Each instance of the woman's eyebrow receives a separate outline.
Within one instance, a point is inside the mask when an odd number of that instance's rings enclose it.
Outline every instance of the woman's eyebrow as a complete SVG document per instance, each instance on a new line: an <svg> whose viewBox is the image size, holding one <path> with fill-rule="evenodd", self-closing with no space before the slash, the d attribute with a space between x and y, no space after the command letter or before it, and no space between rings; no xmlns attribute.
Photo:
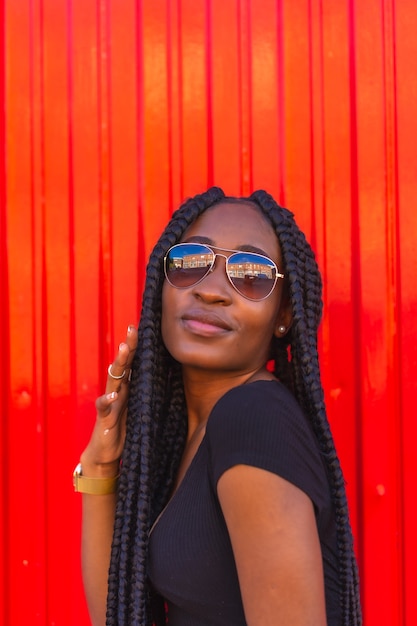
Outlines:
<svg viewBox="0 0 417 626"><path fill-rule="evenodd" d="M180 242L182 243L200 243L214 246L214 242L210 238L196 235L197 236L191 236Z"/></svg>
<svg viewBox="0 0 417 626"><path fill-rule="evenodd" d="M251 252L263 255L264 256L269 257L269 254L262 249L252 245L253 244L242 244L232 250L247 252ZM183 241L182 243L200 243L208 245L216 248L214 241L207 237L201 236L191 236Z"/></svg>
<svg viewBox="0 0 417 626"><path fill-rule="evenodd" d="M263 255L263 256L270 257L270 254L268 253L262 249L257 247L250 244L241 244L238 249L242 251L251 252L252 252Z"/></svg>

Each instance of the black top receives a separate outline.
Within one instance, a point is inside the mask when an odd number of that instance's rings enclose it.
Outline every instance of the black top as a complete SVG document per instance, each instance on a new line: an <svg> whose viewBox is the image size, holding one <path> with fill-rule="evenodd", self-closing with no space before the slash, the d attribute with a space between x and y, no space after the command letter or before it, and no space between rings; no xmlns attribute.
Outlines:
<svg viewBox="0 0 417 626"><path fill-rule="evenodd" d="M313 501L323 558L328 626L339 626L341 622L340 614L336 532L327 476L316 438L308 421L290 392L278 381L258 381L229 390L217 403L210 414L205 435L179 487L151 530L149 548L150 556L149 575L154 588L163 596L168 606L168 626L246 626L235 562L227 528L217 496L217 483L221 475L232 466L242 464L259 467L279 475L304 491Z"/></svg>

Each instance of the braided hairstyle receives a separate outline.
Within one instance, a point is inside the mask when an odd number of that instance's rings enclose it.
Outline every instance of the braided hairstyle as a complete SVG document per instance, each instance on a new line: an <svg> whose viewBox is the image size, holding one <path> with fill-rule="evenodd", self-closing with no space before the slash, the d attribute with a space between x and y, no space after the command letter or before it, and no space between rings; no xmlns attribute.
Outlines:
<svg viewBox="0 0 417 626"><path fill-rule="evenodd" d="M188 200L176 211L154 248L148 263L139 329L139 341L133 362L126 436L116 511L109 577L107 608L107 625L149 626L166 623L164 605L160 598L152 596L147 579L147 550L149 530L167 502L181 458L187 433L187 414L180 365L171 358L163 343L161 331L163 273L163 259L168 249L180 240L187 228L208 208L220 202L253 202L268 219L278 238L282 254L293 319L291 328L286 336L272 341L272 361L275 375L290 388L311 422L327 467L336 519L340 570L340 599L344 626L359 626L361 622L357 569L350 526L344 481L326 414L323 389L321 383L317 347L317 331L322 312L321 279L313 252L289 211L280 207L266 191L257 191L247 198L227 198L221 189L215 187Z"/></svg>

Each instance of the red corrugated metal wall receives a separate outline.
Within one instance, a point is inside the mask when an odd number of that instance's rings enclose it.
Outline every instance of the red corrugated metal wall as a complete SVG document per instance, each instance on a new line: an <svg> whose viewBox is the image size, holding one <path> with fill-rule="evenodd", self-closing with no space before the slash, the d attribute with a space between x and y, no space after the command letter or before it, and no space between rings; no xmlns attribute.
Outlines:
<svg viewBox="0 0 417 626"><path fill-rule="evenodd" d="M71 474L94 420L94 399L102 388L107 364L129 321L137 322L144 261L168 216L183 198L218 183L228 194L246 194L255 188L266 188L295 213L315 247L325 280L325 313L321 338L323 373L330 417L346 474L362 582L366 626L411 626L417 623L415 504L417 423L413 404L417 391L417 256L414 251L417 232L417 2L411 0L97 0L3 0L0 59L1 219L0 230L2 428L1 435L2 490L0 524L2 538L0 620L6 626L86 626L88 622L80 581L79 550L80 500L72 493Z"/></svg>

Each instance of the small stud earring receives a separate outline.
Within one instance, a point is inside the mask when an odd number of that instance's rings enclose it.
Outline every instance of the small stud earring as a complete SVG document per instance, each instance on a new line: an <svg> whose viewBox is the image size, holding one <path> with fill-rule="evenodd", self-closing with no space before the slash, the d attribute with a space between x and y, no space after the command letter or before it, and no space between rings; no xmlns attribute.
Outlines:
<svg viewBox="0 0 417 626"><path fill-rule="evenodd" d="M287 330L285 325L280 325L278 328L278 332L282 334L286 332L286 330Z"/></svg>

